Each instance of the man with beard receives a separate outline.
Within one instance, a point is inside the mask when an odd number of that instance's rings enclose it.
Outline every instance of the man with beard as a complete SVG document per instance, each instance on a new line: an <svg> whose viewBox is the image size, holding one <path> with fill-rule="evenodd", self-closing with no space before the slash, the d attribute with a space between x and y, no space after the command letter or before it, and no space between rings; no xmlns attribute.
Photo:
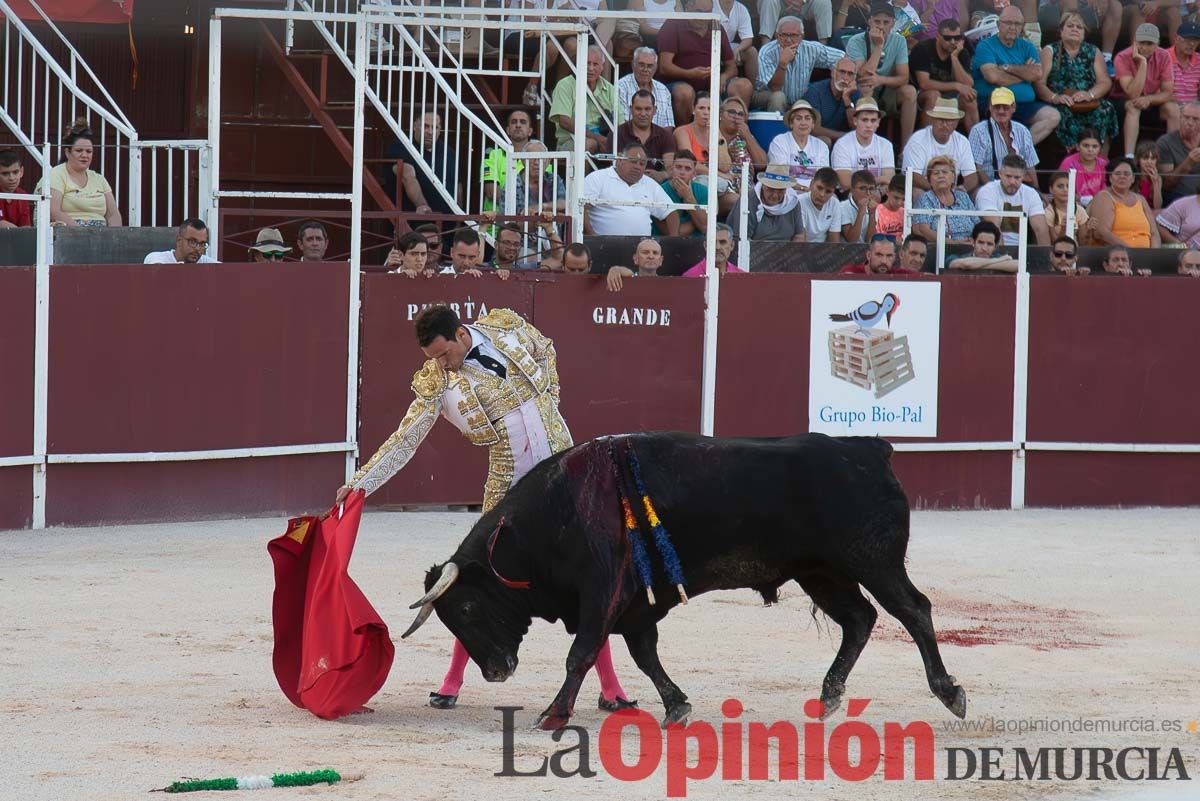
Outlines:
<svg viewBox="0 0 1200 801"><path fill-rule="evenodd" d="M837 61L831 72L832 78L811 83L804 97L818 113L820 122L814 129L814 134L831 144L851 129L848 113L859 96L856 65L851 59L844 57Z"/></svg>
<svg viewBox="0 0 1200 801"><path fill-rule="evenodd" d="M216 263L216 260L206 254L208 246L208 229L203 221L193 218L188 218L180 225L177 234L174 249L149 253L144 259L145 264Z"/></svg>

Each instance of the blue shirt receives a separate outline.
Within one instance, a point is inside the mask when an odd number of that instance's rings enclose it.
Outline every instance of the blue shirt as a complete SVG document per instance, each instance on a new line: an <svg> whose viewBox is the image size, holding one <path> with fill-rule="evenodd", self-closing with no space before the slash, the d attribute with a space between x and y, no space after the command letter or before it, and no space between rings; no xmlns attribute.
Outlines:
<svg viewBox="0 0 1200 801"><path fill-rule="evenodd" d="M822 127L837 131L848 132L850 128L846 116L846 107L841 98L832 94L832 83L829 78L809 85L804 97L813 107L819 113ZM856 102L861 93L857 89L851 93L851 102Z"/></svg>
<svg viewBox="0 0 1200 801"><path fill-rule="evenodd" d="M1018 38L1011 47L1005 47L996 34L981 41L976 49L971 65L976 90L980 103L986 103L990 97L991 92L996 86L986 81L983 76L981 67L988 64L997 65L1023 65L1031 60L1035 64L1040 64L1040 56L1035 46L1028 39ZM1018 104L1036 101L1036 95L1032 84L1026 81L1009 85Z"/></svg>
<svg viewBox="0 0 1200 801"><path fill-rule="evenodd" d="M953 189L954 201L949 207L943 206L932 190L927 191L916 200L913 208L920 209L975 210L975 207L967 193L961 190ZM979 218L975 216L964 216L952 215L946 217L947 239L954 240L961 240L970 239L971 233L975 225L979 222ZM938 226L937 216L929 215L914 215L913 222L928 224L936 234Z"/></svg>
<svg viewBox="0 0 1200 801"><path fill-rule="evenodd" d="M783 89L789 105L804 97L815 66L832 70L837 62L847 54L818 42L802 41L793 60L786 68ZM759 74L755 87L761 90L768 89L768 84L779 66L779 40L772 40L763 47L759 54Z"/></svg>
<svg viewBox="0 0 1200 801"><path fill-rule="evenodd" d="M876 70L876 74L885 77L894 76L896 65L908 65L909 50L906 39L892 30L888 35L883 46L883 52ZM853 60L860 63L867 61L870 55L866 31L850 37L846 44L846 55Z"/></svg>
<svg viewBox="0 0 1200 801"><path fill-rule="evenodd" d="M693 180L691 187L697 205L706 205L708 201L707 185ZM684 203L682 199L668 180L664 180L660 185L674 203ZM690 212L679 210L679 223L681 224L692 219ZM664 227L655 222L655 229L662 235L667 235ZM698 229L692 232L691 236L700 237L705 235L703 231Z"/></svg>

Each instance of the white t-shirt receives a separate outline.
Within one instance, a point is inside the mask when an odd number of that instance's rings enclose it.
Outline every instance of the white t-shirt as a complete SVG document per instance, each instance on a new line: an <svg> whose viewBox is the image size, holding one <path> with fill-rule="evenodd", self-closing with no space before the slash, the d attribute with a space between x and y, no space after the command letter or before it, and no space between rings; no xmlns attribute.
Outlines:
<svg viewBox="0 0 1200 801"><path fill-rule="evenodd" d="M842 227L853 224L857 218L858 212L858 208L852 197L847 197L845 200L841 201L839 209L839 218L838 223L840 232ZM861 227L857 243L866 243L866 235L870 221L869 216L864 214L864 218Z"/></svg>
<svg viewBox="0 0 1200 801"><path fill-rule="evenodd" d="M969 175L977 170L969 140L958 131L953 132L945 145L938 143L934 137L930 127L914 133L903 149L902 164L905 170L911 169L924 176L929 161L936 156L949 156L956 166L956 176Z"/></svg>
<svg viewBox="0 0 1200 801"><path fill-rule="evenodd" d="M647 176L643 176L637 183L631 186L618 176L614 168L610 167L590 173L584 180L583 195L587 200L612 201L646 201L661 203L664 207L609 205L588 205L587 218L595 235L651 235L651 216L661 220L670 215L673 202L660 185Z"/></svg>
<svg viewBox="0 0 1200 801"><path fill-rule="evenodd" d="M852 131L838 139L833 148L831 161L833 168L853 171L868 170L876 177L880 176L883 169L895 169L894 148L889 141L877 135L873 135L872 140L864 147L857 142L857 133Z"/></svg>
<svg viewBox="0 0 1200 801"><path fill-rule="evenodd" d="M735 2L728 16L718 1L714 5L716 10L721 16L721 24L727 35L732 45L741 40L753 40L753 32L751 16L747 7L739 2Z"/></svg>
<svg viewBox="0 0 1200 801"><path fill-rule="evenodd" d="M802 150L790 131L773 137L768 154L768 163L789 165L791 176L799 182L802 187L807 187L816 171L821 168L830 166L830 154L828 146L821 140L811 134Z"/></svg>
<svg viewBox="0 0 1200 801"><path fill-rule="evenodd" d="M810 193L805 193L800 196L799 205L805 231L805 241L810 243L827 241L829 231L840 232L841 210L840 204L836 197L830 196L822 208L818 209L813 201Z"/></svg>
<svg viewBox="0 0 1200 801"><path fill-rule="evenodd" d="M1003 211L1024 210L1028 219L1045 213L1044 205L1039 192L1023 182L1015 195L1004 194L999 178L988 183L978 190L975 202L981 217L989 211ZM1000 224L1004 245L1019 245L1019 219L1015 217L1001 217Z"/></svg>
<svg viewBox="0 0 1200 801"><path fill-rule="evenodd" d="M162 251L149 253L144 260L144 264L176 264L185 263L177 260L173 250ZM218 261L206 255L201 255L197 263L218 263Z"/></svg>

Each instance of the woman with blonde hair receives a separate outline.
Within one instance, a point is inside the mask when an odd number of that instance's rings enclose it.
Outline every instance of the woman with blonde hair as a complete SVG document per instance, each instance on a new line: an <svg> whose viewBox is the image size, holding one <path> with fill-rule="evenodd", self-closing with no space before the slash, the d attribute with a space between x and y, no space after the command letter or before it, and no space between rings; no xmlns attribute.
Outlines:
<svg viewBox="0 0 1200 801"><path fill-rule="evenodd" d="M1077 11L1067 11L1061 17L1061 40L1042 49L1041 58L1043 78L1034 85L1040 99L1055 106L1060 113L1060 122L1055 132L1061 142L1070 149L1078 143L1080 132L1089 128L1098 131L1102 138L1102 155L1107 152L1109 143L1118 131L1118 118L1112 103L1104 98L1112 88L1112 81L1102 54L1094 45L1086 41L1087 27L1083 17Z"/></svg>
<svg viewBox="0 0 1200 801"><path fill-rule="evenodd" d="M914 202L914 209L975 210L975 206L966 192L955 187L954 183L957 173L955 162L949 156L939 155L930 159L926 167L925 176L931 187ZM971 242L971 233L979 218L972 215L946 215L946 242L954 244ZM937 217L930 215L915 215L912 232L923 236L928 242L936 242Z"/></svg>

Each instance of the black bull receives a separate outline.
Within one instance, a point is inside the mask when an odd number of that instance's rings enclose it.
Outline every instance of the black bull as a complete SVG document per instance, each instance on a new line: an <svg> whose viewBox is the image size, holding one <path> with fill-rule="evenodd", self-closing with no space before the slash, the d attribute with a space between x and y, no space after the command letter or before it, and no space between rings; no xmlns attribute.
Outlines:
<svg viewBox="0 0 1200 801"><path fill-rule="evenodd" d="M569 720L580 685L609 633L622 634L636 663L660 692L668 722L686 720L691 708L685 695L666 674L657 654L657 624L680 600L650 545L657 603L651 606L633 565L620 500L623 489L634 503L626 450L635 450L647 492L673 540L691 597L710 591L751 587L772 603L784 583L795 580L822 611L842 628L842 642L822 685L826 715L838 707L849 674L869 637L878 615L859 585L905 626L920 650L930 689L957 717L965 717L966 693L946 671L938 650L929 600L911 584L905 569L910 506L890 466L891 446L877 438L835 438L814 434L776 439L720 439L680 433L650 433L592 440L544 460L474 525L449 562L428 571L425 597L412 607L422 609L406 637L435 610L490 681L504 681L515 671L519 646L534 616L562 622L575 637L566 659L566 680L538 721L543 728L560 728Z"/></svg>

